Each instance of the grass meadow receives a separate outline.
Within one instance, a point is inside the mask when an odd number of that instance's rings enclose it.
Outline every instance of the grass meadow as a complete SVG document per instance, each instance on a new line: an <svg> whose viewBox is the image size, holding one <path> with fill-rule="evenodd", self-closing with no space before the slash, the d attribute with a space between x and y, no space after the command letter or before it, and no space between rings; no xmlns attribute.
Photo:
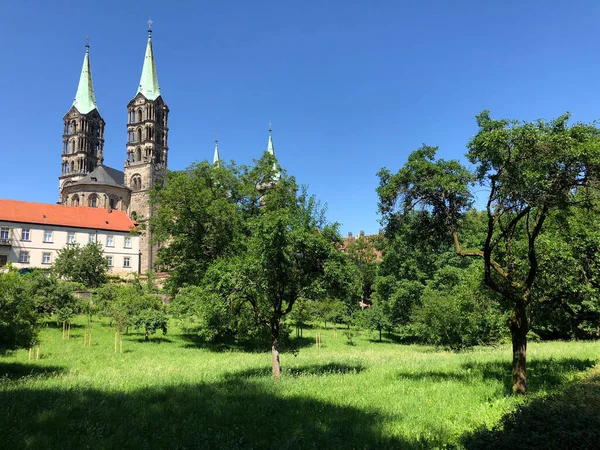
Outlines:
<svg viewBox="0 0 600 450"><path fill-rule="evenodd" d="M144 343L142 334L123 335L123 353L114 352L114 330L102 319L92 323L92 347L84 347L85 317L74 322L69 340L62 340L62 328L50 324L41 332L40 359L29 361L26 349L0 355L0 448L166 448L280 448L382 448L501 447L500 442L510 442L509 430L519 430L512 412L538 408L542 416L553 407L560 411L564 402L580 410L590 407L581 418L584 431L589 426L600 428L600 376L594 367L600 356L600 342L560 342L529 344L528 356L529 393L526 400L511 395L510 350L508 346L478 348L456 354L429 347L400 345L389 341L380 343L367 333L355 337L351 346L339 330L335 340L331 329L322 330L322 349L314 347L314 331L304 330L304 338L297 340L300 352L282 354L283 379L275 383L270 376L270 354L266 351L251 352L227 347L206 347L173 328L165 338ZM586 448L586 439L598 439L597 431L590 436L573 435L580 448Z"/></svg>

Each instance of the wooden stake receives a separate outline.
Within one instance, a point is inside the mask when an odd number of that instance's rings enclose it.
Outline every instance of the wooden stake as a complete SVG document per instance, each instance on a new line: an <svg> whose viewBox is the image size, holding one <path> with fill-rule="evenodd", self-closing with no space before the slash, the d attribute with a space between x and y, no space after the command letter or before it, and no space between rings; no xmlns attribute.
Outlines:
<svg viewBox="0 0 600 450"><path fill-rule="evenodd" d="M87 332L85 332L84 335L84 347L86 347L87 339Z"/></svg>
<svg viewBox="0 0 600 450"><path fill-rule="evenodd" d="M88 347L92 348L91 347L92 343L92 335L91 330L88 335Z"/></svg>
<svg viewBox="0 0 600 450"><path fill-rule="evenodd" d="M28 356L28 360L31 360L32 358L32 350L34 349L30 348L29 349Z"/></svg>
<svg viewBox="0 0 600 450"><path fill-rule="evenodd" d="M122 349L123 345L122 345L123 343L122 336L120 333L120 353L122 353Z"/></svg>
<svg viewBox="0 0 600 450"><path fill-rule="evenodd" d="M62 337L63 341L65 338L65 334L66 324L63 320L63 330Z"/></svg>
<svg viewBox="0 0 600 450"><path fill-rule="evenodd" d="M40 347L38 344L36 351L36 360L39 360L40 356Z"/></svg>
<svg viewBox="0 0 600 450"><path fill-rule="evenodd" d="M68 341L70 338L71 324L69 321L68 326L68 330L67 337Z"/></svg>

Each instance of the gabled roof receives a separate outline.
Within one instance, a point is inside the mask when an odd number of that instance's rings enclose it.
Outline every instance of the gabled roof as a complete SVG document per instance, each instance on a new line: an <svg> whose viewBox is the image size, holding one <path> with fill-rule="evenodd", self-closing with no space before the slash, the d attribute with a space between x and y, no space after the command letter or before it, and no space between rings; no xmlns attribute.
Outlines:
<svg viewBox="0 0 600 450"><path fill-rule="evenodd" d="M116 169L104 165L100 165L90 173L71 185L104 185L120 187L124 187L124 173Z"/></svg>
<svg viewBox="0 0 600 450"><path fill-rule="evenodd" d="M91 69L89 59L89 45L86 45L86 51L77 91L73 104L74 107L82 114L86 114L97 108L94 92L92 78Z"/></svg>
<svg viewBox="0 0 600 450"><path fill-rule="evenodd" d="M86 207L78 207L0 199L0 221L19 223L48 225L127 232L136 225L127 215L124 211L113 210L110 212L105 209Z"/></svg>
<svg viewBox="0 0 600 450"><path fill-rule="evenodd" d="M143 67L139 85L137 92L142 94L149 100L156 100L161 94L158 82L153 52L151 30L148 30L149 33Z"/></svg>

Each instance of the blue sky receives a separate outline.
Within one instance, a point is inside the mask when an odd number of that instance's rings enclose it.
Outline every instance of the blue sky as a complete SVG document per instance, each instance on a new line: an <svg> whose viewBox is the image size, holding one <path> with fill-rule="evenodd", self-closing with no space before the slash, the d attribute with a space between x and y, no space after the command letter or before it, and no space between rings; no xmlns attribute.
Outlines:
<svg viewBox="0 0 600 450"><path fill-rule="evenodd" d="M489 108L493 116L529 120L555 117L569 110L575 120L590 121L600 118L600 31L600 3L589 1L322 1L127 1L23 1L3 2L0 18L1 162L0 197L43 202L57 201L63 121L75 95L84 52L85 36L91 36L91 63L97 102L106 124L105 164L122 170L125 154L127 102L135 95L143 62L148 17L154 21L154 48L162 94L170 109L169 168L183 169L193 161L212 158L215 133L219 133L221 157L248 164L267 147L267 123L272 120L275 149L281 165L329 206L328 219L342 223L341 232L378 231L376 171L385 166L395 171L403 165L408 154L423 143L438 145L444 158L462 158L469 138L476 132L474 114Z"/></svg>

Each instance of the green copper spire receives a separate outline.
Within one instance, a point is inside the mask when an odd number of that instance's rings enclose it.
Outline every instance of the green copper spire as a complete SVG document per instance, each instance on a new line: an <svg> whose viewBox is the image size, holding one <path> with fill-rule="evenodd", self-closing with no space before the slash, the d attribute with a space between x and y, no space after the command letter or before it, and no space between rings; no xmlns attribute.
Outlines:
<svg viewBox="0 0 600 450"><path fill-rule="evenodd" d="M152 43L152 32L151 27L153 21L149 20L148 38L143 68L137 93L141 93L149 100L156 100L161 94L156 71L156 67L154 59Z"/></svg>
<svg viewBox="0 0 600 450"><path fill-rule="evenodd" d="M275 153L274 148L272 136L272 125L270 121L269 123L269 138L267 151L273 156L275 157ZM275 173L275 181L279 180L281 176L280 173L277 163L275 162L273 165L273 169Z"/></svg>
<svg viewBox="0 0 600 450"><path fill-rule="evenodd" d="M220 165L220 159L218 145L218 134L215 140L215 147L213 161L213 165Z"/></svg>
<svg viewBox="0 0 600 450"><path fill-rule="evenodd" d="M74 100L73 105L81 114L86 114L97 108L94 92L89 57L89 43L86 43L86 50L82 69L76 95Z"/></svg>

